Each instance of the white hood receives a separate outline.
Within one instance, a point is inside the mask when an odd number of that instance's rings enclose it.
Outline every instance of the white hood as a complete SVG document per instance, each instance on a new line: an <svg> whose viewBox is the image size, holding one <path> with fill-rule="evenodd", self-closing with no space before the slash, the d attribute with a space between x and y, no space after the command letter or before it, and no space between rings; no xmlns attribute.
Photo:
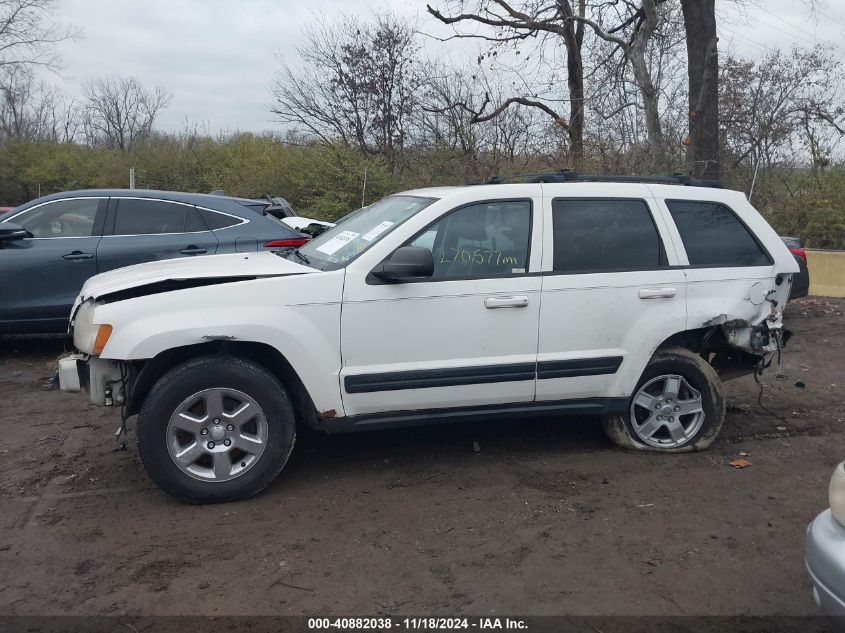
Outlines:
<svg viewBox="0 0 845 633"><path fill-rule="evenodd" d="M104 295L120 291L167 281L177 281L195 279L222 279L230 277L261 277L313 273L318 271L312 268L300 265L267 251L263 252L238 253L171 259L133 265L96 275L86 281L76 302L77 304L90 298L96 299Z"/></svg>

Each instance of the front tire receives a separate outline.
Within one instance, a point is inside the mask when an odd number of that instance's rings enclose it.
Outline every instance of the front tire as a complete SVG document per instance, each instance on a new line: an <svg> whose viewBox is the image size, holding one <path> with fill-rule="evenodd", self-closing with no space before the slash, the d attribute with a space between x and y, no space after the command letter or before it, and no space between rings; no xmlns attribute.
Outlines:
<svg viewBox="0 0 845 633"><path fill-rule="evenodd" d="M148 394L139 413L137 439L140 459L149 477L164 491L179 499L194 503L215 503L245 499L258 493L274 480L287 462L295 442L295 421L293 408L282 384L262 366L242 358L221 355L197 358L176 366L161 377Z"/></svg>
<svg viewBox="0 0 845 633"><path fill-rule="evenodd" d="M718 435L725 418L725 401L720 378L711 365L700 356L684 348L670 347L658 350L647 365L635 389L624 414L604 417L603 428L610 440L624 448L667 453L689 452L707 449Z"/></svg>

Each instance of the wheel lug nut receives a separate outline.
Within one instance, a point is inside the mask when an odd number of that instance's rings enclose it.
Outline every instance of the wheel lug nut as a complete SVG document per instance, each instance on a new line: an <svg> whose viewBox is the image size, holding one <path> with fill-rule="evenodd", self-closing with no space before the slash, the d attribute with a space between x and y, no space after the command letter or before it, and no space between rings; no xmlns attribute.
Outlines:
<svg viewBox="0 0 845 633"><path fill-rule="evenodd" d="M663 417L662 416L658 416L655 418L659 421L662 421L663 419Z"/></svg>
<svg viewBox="0 0 845 633"><path fill-rule="evenodd" d="M201 431L202 436L203 435L207 435L209 431L205 428L204 427Z"/></svg>
<svg viewBox="0 0 845 633"><path fill-rule="evenodd" d="M669 422L674 422L674 417L669 417Z"/></svg>
<svg viewBox="0 0 845 633"><path fill-rule="evenodd" d="M670 398L665 401L670 404L672 403L672 399Z"/></svg>
<svg viewBox="0 0 845 633"><path fill-rule="evenodd" d="M655 409L658 410L660 410L662 407L661 403L659 402L655 405Z"/></svg>
<svg viewBox="0 0 845 633"><path fill-rule="evenodd" d="M209 449L213 449L215 448L215 444L213 441L209 441L207 444L207 448Z"/></svg>
<svg viewBox="0 0 845 633"><path fill-rule="evenodd" d="M230 443L232 443L230 439L225 439L224 441L224 445L228 447L232 444Z"/></svg>
<svg viewBox="0 0 845 633"><path fill-rule="evenodd" d="M234 430L234 425L230 424L228 425L227 426L227 430L232 431Z"/></svg>
<svg viewBox="0 0 845 633"><path fill-rule="evenodd" d="M680 411L680 407L679 406L675 406L674 409L675 412L679 412Z"/></svg>
<svg viewBox="0 0 845 633"><path fill-rule="evenodd" d="M215 418L214 421L215 424L219 424L220 423L220 419L219 418Z"/></svg>

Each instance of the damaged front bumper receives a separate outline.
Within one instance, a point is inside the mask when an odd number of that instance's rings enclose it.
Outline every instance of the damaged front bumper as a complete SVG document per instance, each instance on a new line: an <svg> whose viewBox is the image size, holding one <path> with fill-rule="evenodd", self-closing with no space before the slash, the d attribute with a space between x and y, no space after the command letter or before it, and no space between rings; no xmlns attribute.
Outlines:
<svg viewBox="0 0 845 633"><path fill-rule="evenodd" d="M88 393L91 401L95 404L109 406L123 403L124 397L124 378L120 362L77 353L66 356L60 359L58 369L59 385L61 390L71 392L77 392L84 390Z"/></svg>

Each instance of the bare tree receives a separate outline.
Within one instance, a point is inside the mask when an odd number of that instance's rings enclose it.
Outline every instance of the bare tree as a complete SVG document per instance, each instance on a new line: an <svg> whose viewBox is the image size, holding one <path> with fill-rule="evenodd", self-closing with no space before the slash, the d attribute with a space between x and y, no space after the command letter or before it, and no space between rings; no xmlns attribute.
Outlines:
<svg viewBox="0 0 845 633"><path fill-rule="evenodd" d="M20 139L57 142L68 142L74 140L79 123L78 110L73 100L66 99L54 88L43 82L36 81L30 68L21 65L7 67L5 80L0 86L0 143Z"/></svg>
<svg viewBox="0 0 845 633"><path fill-rule="evenodd" d="M54 53L54 45L77 35L78 31L72 28L61 25L53 19L57 0L0 0L0 70L13 66L23 66L41 65L53 68L57 65L57 59Z"/></svg>
<svg viewBox="0 0 845 633"><path fill-rule="evenodd" d="M682 156L682 142L687 133L687 112L686 59L677 53L683 45L684 29L679 11L666 11L661 24L646 50L646 61L658 99L657 104L664 147L665 160L655 164L655 151L649 140L646 115L639 87L632 75L628 60L619 53L617 45L598 38L585 46L585 59L594 60L588 75L590 82L590 97L587 101L587 147L591 157L599 160L600 169L609 173L638 173L646 164L662 170L686 161Z"/></svg>
<svg viewBox="0 0 845 633"><path fill-rule="evenodd" d="M620 8L618 1L608 3L610 20L605 12L599 12L597 19L577 15L571 18L589 26L597 37L615 46L623 55L625 60L630 64L634 80L639 90L645 115L645 122L651 153L653 166L658 167L665 159L665 148L659 108L660 95L656 87L648 61L649 48L653 39L664 20L661 14L661 7L667 5L667 0L642 0L638 3L625 1ZM613 26L606 26L604 21L610 21Z"/></svg>
<svg viewBox="0 0 845 633"><path fill-rule="evenodd" d="M720 83L721 125L726 150L732 157L733 167L746 162L767 167L779 164L794 164L801 160L801 149L816 167L828 159L834 145L845 137L845 98L842 66L830 48L818 46L810 50L794 47L787 54L779 50L771 51L757 62L727 56L722 63Z"/></svg>
<svg viewBox="0 0 845 633"><path fill-rule="evenodd" d="M416 99L416 91L422 80L422 71L414 38L414 29L410 22L388 13L377 15L372 23L363 23L357 19L344 16L335 23L320 19L306 33L306 43L298 49L303 64L294 68L284 60L275 81L273 91L275 101L272 111L280 121L325 142L339 139L366 154L384 156L391 167L396 167L396 155L406 143Z"/></svg>
<svg viewBox="0 0 845 633"><path fill-rule="evenodd" d="M161 87L157 87L152 91L147 91L135 77L108 77L84 84L84 121L85 133L90 143L127 151L140 140L149 137L156 118L160 111L170 104L171 94Z"/></svg>
<svg viewBox="0 0 845 633"><path fill-rule="evenodd" d="M584 105L584 72L581 52L584 38L584 22L575 19L584 17L586 9L586 0L578 0L574 7L572 0L552 0L542 3L526 0L518 6L507 0L482 0L474 12L465 10L466 0L460 0L456 9L449 15L427 4L428 12L447 26L466 23L493 27L489 34L457 32L455 37L480 39L500 45L540 38L542 45L549 36L560 38L566 51L568 100L570 105L568 118L558 112L545 100L538 99L532 90L525 89L522 94L505 96L493 104L489 92L477 110L472 111L472 122L480 123L494 119L513 106L534 107L549 116L555 124L568 133L572 158L577 165L583 159ZM456 105L466 107L466 103Z"/></svg>

